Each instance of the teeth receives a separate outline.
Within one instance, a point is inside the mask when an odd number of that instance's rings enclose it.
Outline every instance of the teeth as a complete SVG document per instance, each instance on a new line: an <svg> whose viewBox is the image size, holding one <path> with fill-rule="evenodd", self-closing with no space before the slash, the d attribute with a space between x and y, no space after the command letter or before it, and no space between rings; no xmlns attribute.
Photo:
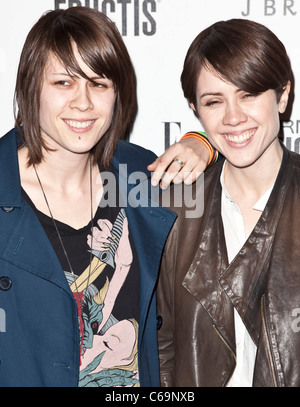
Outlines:
<svg viewBox="0 0 300 407"><path fill-rule="evenodd" d="M93 120L85 121L83 122L71 120L65 120L66 123L70 126L74 128L83 129L88 127L95 121Z"/></svg>
<svg viewBox="0 0 300 407"><path fill-rule="evenodd" d="M255 131L253 129L252 131L246 132L241 135L237 136L233 136L231 135L225 134L225 138L229 141L236 143L242 143L246 141L251 137L254 135Z"/></svg>

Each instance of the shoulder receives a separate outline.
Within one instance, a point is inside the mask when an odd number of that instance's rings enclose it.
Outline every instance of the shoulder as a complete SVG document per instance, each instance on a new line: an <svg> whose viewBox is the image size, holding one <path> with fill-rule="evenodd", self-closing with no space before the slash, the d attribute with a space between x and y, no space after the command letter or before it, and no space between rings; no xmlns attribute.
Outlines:
<svg viewBox="0 0 300 407"><path fill-rule="evenodd" d="M208 168L205 172L201 174L193 184L189 185L183 183L177 185L171 184L167 190L162 191L161 198L161 202L163 206L166 206L173 211L178 214L178 215L184 223L189 222L193 222L197 223L194 218L201 218L203 214L204 208L210 208L213 197L221 197L221 190L220 177L223 165L223 161L214 164Z"/></svg>
<svg viewBox="0 0 300 407"><path fill-rule="evenodd" d="M288 169L290 169L292 178L296 183L298 186L300 183L300 156L297 152L292 151L285 146L283 144L283 156L282 165L285 175L287 172L289 173Z"/></svg>
<svg viewBox="0 0 300 407"><path fill-rule="evenodd" d="M22 142L21 141L21 140L18 132L16 128L11 129L11 130L1 137L0 138L0 143L1 147L9 146L13 145L15 147Z"/></svg>
<svg viewBox="0 0 300 407"><path fill-rule="evenodd" d="M12 167L13 168L18 165L17 154L17 147L20 142L20 138L18 136L17 130L13 129L0 138L0 155L1 179L5 179L5 174L10 172Z"/></svg>
<svg viewBox="0 0 300 407"><path fill-rule="evenodd" d="M152 151L130 142L124 141L119 141L116 148L113 159L113 165L116 166L120 164L127 164L129 172L140 171L148 172L147 170L147 166L154 161L158 157Z"/></svg>
<svg viewBox="0 0 300 407"><path fill-rule="evenodd" d="M152 152L152 151L133 143L126 141L121 140L118 143L116 151L117 154L122 157L126 156L126 154L136 154L137 158L141 157L143 158L147 158L147 157L151 160L156 158L156 154ZM135 157L130 157L133 158Z"/></svg>
<svg viewBox="0 0 300 407"><path fill-rule="evenodd" d="M216 177L220 177L222 169L224 162L223 158L222 160L221 160L210 166L205 170L204 175L205 183L208 187L210 183L216 180Z"/></svg>
<svg viewBox="0 0 300 407"><path fill-rule="evenodd" d="M292 160L294 168L297 170L300 170L300 155L298 153L288 150L289 158Z"/></svg>

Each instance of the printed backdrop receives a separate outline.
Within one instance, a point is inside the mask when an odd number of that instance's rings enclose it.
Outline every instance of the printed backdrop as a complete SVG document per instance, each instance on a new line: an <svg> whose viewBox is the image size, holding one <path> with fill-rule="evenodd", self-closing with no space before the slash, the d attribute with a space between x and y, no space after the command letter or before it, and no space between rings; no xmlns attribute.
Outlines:
<svg viewBox="0 0 300 407"><path fill-rule="evenodd" d="M180 76L185 55L189 45L194 38L202 29L220 19L241 18L248 18L264 24L274 31L286 46L291 59L295 78L295 97L290 116L283 123L284 141L288 148L300 153L300 43L298 38L300 22L300 0L74 0L1 0L0 27L0 109L1 113L0 130L1 136L13 127L13 95L19 55L26 36L31 27L44 12L50 9L78 6L89 6L104 12L115 22L121 33L132 57L138 80L139 113L130 140L160 154L188 130L202 130L183 96L180 84Z"/></svg>

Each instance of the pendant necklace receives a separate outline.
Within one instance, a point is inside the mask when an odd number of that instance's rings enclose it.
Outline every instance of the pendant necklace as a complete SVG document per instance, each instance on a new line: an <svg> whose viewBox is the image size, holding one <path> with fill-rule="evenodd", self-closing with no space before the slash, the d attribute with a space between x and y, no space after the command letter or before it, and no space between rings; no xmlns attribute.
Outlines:
<svg viewBox="0 0 300 407"><path fill-rule="evenodd" d="M37 179L44 197L48 210L54 226L60 243L67 261L71 274L75 276L71 263L63 242L62 238L55 220L50 207L48 200L41 181L36 168L35 165L33 165ZM91 203L90 207L91 213L90 212L91 218L91 231L93 228L93 204L92 181L92 159L90 154L89 158L90 168L90 199ZM89 262L89 271L87 283L86 287L88 287L91 273L91 266L93 254L92 255L93 237L93 233L91 233L91 246ZM83 306L76 281L76 278L74 282L75 283L75 287L80 303L81 308Z"/></svg>

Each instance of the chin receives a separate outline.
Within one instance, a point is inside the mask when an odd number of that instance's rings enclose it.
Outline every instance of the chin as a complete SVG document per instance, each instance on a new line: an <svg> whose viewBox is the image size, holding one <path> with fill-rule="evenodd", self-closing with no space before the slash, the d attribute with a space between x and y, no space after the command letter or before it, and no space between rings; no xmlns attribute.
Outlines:
<svg viewBox="0 0 300 407"><path fill-rule="evenodd" d="M230 164L236 168L243 169L248 168L255 164L257 162L257 158L255 159L249 159L249 157L246 159L241 159L231 160L228 158L227 160Z"/></svg>

